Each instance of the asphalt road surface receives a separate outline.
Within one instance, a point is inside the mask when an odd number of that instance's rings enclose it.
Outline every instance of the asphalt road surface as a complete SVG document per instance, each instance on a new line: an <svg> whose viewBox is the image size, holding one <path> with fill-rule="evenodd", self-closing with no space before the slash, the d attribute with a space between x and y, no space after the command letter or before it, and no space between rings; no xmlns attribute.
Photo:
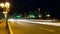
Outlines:
<svg viewBox="0 0 60 34"><path fill-rule="evenodd" d="M51 25L41 24L32 23L24 22L16 21L12 22L14 21L10 22L12 21L9 22L12 30L14 34L60 34L60 26L55 26ZM42 21L42 23L43 23L43 22Z"/></svg>
<svg viewBox="0 0 60 34"><path fill-rule="evenodd" d="M54 22L48 21L50 22L45 21L47 22L43 22L32 20L12 20L7 22L9 23L12 30L13 34L60 34L60 23L58 22ZM9 34L7 28L6 30L6 25L5 21L1 22L0 23L0 34Z"/></svg>

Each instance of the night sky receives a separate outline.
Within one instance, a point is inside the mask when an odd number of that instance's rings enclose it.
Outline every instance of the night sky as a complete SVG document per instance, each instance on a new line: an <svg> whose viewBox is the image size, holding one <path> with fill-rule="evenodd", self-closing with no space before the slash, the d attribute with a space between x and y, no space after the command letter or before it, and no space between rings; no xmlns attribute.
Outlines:
<svg viewBox="0 0 60 34"><path fill-rule="evenodd" d="M58 0L11 0L12 4L13 9L12 7L13 12L18 12L19 13L24 12L22 13L27 12L28 12L32 10L35 10L38 8L41 8L41 12L44 13L45 11L45 10L50 12L52 15L52 16L57 17L59 17L60 19L60 1ZM32 11L32 12L33 12L34 11Z"/></svg>
<svg viewBox="0 0 60 34"><path fill-rule="evenodd" d="M55 1L51 0L10 0L11 2L12 8L11 6L12 10L21 11L23 11L34 10L38 8L40 8L44 10L46 9L50 9L55 10L53 9L59 10L60 8L60 1L57 1L53 0Z"/></svg>
<svg viewBox="0 0 60 34"><path fill-rule="evenodd" d="M12 13L24 13L24 12L28 12L32 10L37 10L37 8L41 8L41 11L43 13L45 12L45 10L48 11L53 14L56 17L57 16L60 17L60 0L9 0L11 4L11 11L10 12L11 12L11 15ZM0 3L1 1L5 1L5 0L0 0ZM33 12L33 11L32 12Z"/></svg>

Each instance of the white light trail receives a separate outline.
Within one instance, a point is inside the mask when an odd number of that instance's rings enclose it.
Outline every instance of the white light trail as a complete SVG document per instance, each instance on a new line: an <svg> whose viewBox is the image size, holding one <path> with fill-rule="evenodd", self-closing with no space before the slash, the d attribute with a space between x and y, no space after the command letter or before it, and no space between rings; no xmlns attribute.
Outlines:
<svg viewBox="0 0 60 34"><path fill-rule="evenodd" d="M39 24L50 25L56 26L60 26L60 23L50 22L48 21L50 20L44 20L36 21L38 20L33 21L35 20L23 19L10 19L7 21L15 21L19 23L23 22L26 23L24 22L29 23L34 23ZM40 22L40 21L44 21L45 22ZM52 21L51 19L50 21Z"/></svg>
<svg viewBox="0 0 60 34"><path fill-rule="evenodd" d="M10 19L7 21L14 21L14 19Z"/></svg>

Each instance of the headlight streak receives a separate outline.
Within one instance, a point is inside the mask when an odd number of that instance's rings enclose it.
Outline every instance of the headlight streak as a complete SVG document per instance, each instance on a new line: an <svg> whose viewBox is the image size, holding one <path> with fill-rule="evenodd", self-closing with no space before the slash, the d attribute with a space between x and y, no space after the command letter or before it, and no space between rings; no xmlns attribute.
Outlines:
<svg viewBox="0 0 60 34"><path fill-rule="evenodd" d="M33 23L40 24L51 25L56 26L60 26L60 23L49 22L49 20L41 20L39 21L35 20L37 21L26 19L10 19L7 21L15 22L22 23L20 22L26 23L24 22L29 23ZM42 21L44 22L39 22ZM52 21L51 19L50 21Z"/></svg>

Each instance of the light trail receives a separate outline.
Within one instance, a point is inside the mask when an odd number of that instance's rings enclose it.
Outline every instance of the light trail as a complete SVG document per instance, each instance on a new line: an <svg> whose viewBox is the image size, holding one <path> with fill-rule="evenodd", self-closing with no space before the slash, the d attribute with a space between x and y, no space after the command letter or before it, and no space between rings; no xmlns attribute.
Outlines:
<svg viewBox="0 0 60 34"><path fill-rule="evenodd" d="M50 25L56 26L60 26L60 23L48 22L50 20L45 21L47 20L42 20L46 22L38 22L36 19L35 21L27 19L10 19L7 21L13 21L14 23L14 21L19 23L23 22L26 23L24 22L29 23L34 23L39 24ZM52 21L51 19L50 21Z"/></svg>

